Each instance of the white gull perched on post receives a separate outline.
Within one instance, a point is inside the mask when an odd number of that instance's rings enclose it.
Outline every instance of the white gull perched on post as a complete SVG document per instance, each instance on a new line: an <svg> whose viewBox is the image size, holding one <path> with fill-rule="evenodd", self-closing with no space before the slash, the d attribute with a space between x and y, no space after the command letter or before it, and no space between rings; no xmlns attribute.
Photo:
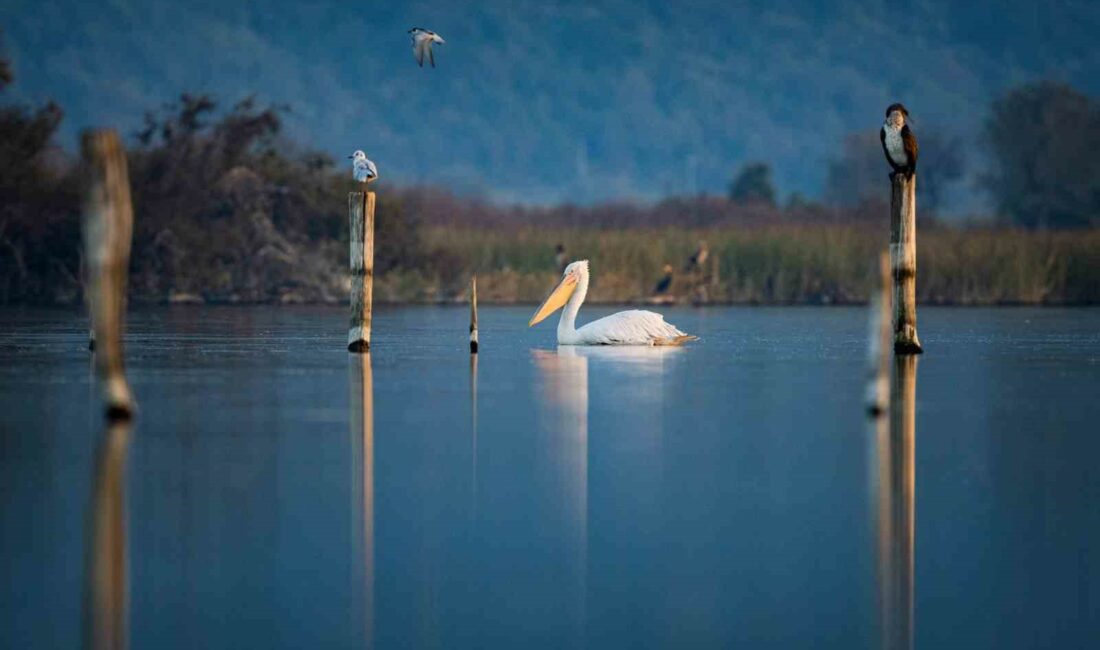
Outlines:
<svg viewBox="0 0 1100 650"><path fill-rule="evenodd" d="M445 41L439 35L429 30L419 27L415 27L407 31L411 36L414 54L421 68L426 54L432 67L435 68L434 58L432 47L433 43L445 44Z"/></svg>
<svg viewBox="0 0 1100 650"><path fill-rule="evenodd" d="M378 178L378 172L375 163L368 159L362 150L356 150L349 158L353 160L353 176L355 181L368 184Z"/></svg>

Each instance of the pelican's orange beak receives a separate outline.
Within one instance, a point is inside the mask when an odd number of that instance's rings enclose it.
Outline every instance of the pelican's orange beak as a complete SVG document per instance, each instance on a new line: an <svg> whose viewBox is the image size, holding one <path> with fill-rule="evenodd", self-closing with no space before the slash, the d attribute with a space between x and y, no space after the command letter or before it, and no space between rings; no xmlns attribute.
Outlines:
<svg viewBox="0 0 1100 650"><path fill-rule="evenodd" d="M539 323L565 304L572 295L576 288L578 280L575 274L570 274L563 278L557 287L550 294L529 322L529 327Z"/></svg>

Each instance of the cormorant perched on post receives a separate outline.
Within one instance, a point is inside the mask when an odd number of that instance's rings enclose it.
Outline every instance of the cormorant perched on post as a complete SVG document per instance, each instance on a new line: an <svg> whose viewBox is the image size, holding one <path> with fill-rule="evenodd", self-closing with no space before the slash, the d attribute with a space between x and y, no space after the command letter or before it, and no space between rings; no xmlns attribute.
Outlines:
<svg viewBox="0 0 1100 650"><path fill-rule="evenodd" d="M917 140L907 124L908 111L902 104L896 103L889 106L886 110L886 120L880 131L880 138L885 156L895 173L903 173L910 177L915 173L918 154Z"/></svg>

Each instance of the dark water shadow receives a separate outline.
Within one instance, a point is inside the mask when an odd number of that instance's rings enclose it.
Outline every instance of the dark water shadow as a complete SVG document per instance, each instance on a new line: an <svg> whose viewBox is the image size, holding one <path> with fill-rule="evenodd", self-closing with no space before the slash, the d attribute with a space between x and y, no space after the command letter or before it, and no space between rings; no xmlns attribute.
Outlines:
<svg viewBox="0 0 1100 650"><path fill-rule="evenodd" d="M87 519L87 540L85 552L84 637L86 647L98 650L127 648L129 643L129 573L127 527L126 470L132 428L129 421L115 421L108 424L101 436L96 454L96 462Z"/></svg>

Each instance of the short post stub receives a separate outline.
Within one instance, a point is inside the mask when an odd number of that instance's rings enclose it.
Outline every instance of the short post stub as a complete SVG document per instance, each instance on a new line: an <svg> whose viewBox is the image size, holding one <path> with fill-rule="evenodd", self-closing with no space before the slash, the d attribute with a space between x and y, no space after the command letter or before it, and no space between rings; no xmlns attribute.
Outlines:
<svg viewBox="0 0 1100 650"><path fill-rule="evenodd" d="M470 302L470 350L471 354L477 354L479 346L478 334L477 311L477 279L475 274L471 281Z"/></svg>
<svg viewBox="0 0 1100 650"><path fill-rule="evenodd" d="M123 344L128 282L128 270L132 239L133 215L125 149L114 130L97 130L85 133L82 143L83 155L88 181L82 220L83 239L92 327L91 342L95 345L97 371L102 387L108 419L128 419L134 414L135 403L125 376Z"/></svg>
<svg viewBox="0 0 1100 650"><path fill-rule="evenodd" d="M890 362L891 340L891 290L890 255L884 251L879 254L877 262L874 266L875 282L871 288L869 305L868 359L866 398L865 402L869 415L877 417L885 413L889 403L889 379L888 374Z"/></svg>
<svg viewBox="0 0 1100 650"><path fill-rule="evenodd" d="M348 348L350 352L361 353L369 351L370 347L372 316L375 192L350 192L349 197L351 291L350 293L350 313L348 337Z"/></svg>
<svg viewBox="0 0 1100 650"><path fill-rule="evenodd" d="M916 330L916 205L915 198L916 174L894 173L891 177L891 227L890 254L894 281L893 300L893 314L894 352L900 354L918 354L923 351Z"/></svg>

